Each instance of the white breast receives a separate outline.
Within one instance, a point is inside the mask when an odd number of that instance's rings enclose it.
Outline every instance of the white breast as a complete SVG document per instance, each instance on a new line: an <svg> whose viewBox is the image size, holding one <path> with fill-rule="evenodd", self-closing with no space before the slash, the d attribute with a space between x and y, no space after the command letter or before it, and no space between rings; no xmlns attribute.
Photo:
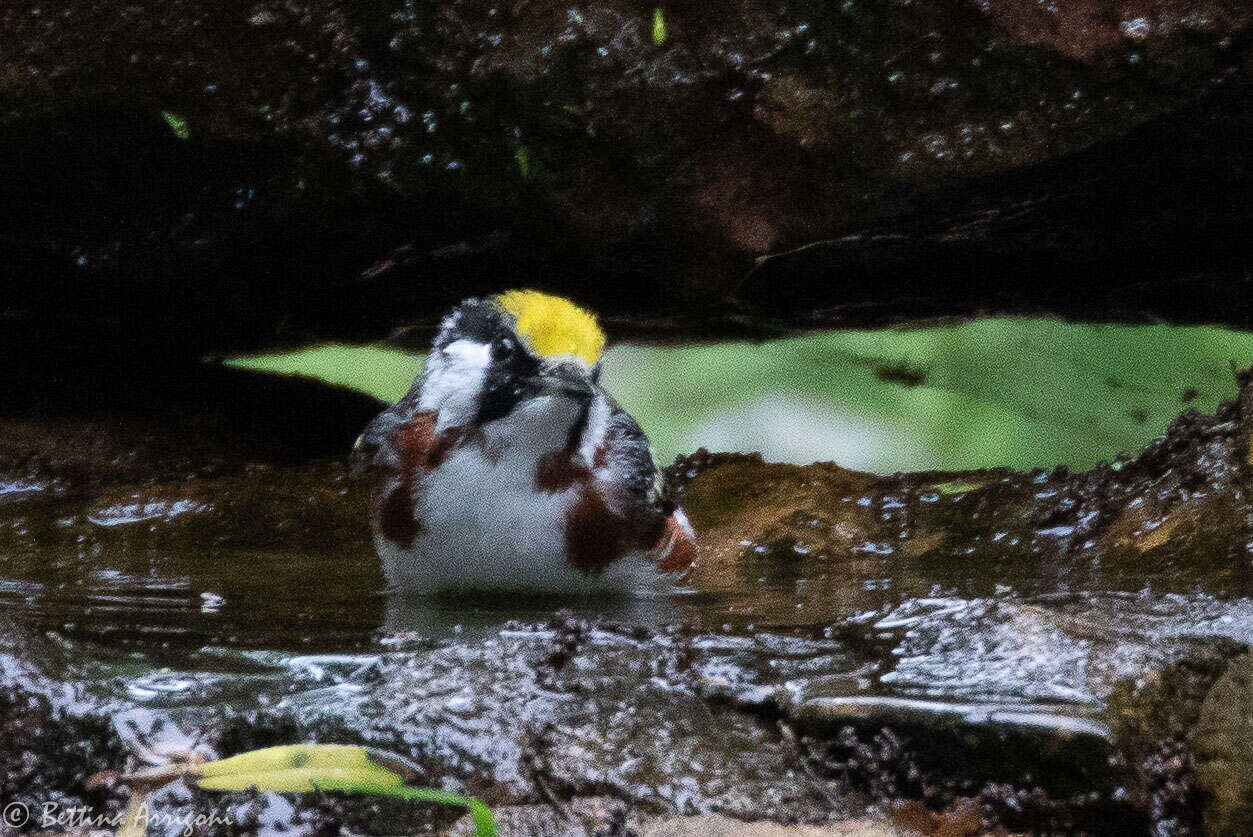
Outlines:
<svg viewBox="0 0 1253 837"><path fill-rule="evenodd" d="M386 577L392 587L427 591L458 588L491 590L522 589L557 592L589 592L599 590L635 591L654 587L663 580L654 565L637 555L616 561L601 574L588 575L569 564L566 553L566 516L584 488L576 485L559 492L536 491L535 470L542 456L564 447L572 417L563 415L565 398L555 403L534 403L487 436L483 445L471 444L456 449L415 488L415 509L421 528L412 548L402 548L378 534L375 539Z"/></svg>

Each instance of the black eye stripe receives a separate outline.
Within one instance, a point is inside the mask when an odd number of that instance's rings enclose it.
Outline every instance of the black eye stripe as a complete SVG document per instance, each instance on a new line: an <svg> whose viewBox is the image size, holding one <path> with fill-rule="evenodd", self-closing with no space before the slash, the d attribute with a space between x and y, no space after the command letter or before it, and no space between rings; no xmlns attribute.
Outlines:
<svg viewBox="0 0 1253 837"><path fill-rule="evenodd" d="M540 367L540 362L528 353L519 349L508 358L507 365L511 374L520 377L531 376L539 372Z"/></svg>
<svg viewBox="0 0 1253 837"><path fill-rule="evenodd" d="M511 412L520 400L521 393L515 388L506 384L499 387L490 387L484 390L481 397L478 410L474 420L475 424L480 425L505 417Z"/></svg>
<svg viewBox="0 0 1253 837"><path fill-rule="evenodd" d="M530 393L533 385L528 381L540 371L540 362L515 341L515 351L503 357L496 356L497 341L492 342L492 361L487 370L475 423L481 424L505 417Z"/></svg>
<svg viewBox="0 0 1253 837"><path fill-rule="evenodd" d="M500 335L492 342L491 349L492 361L499 362L507 361L520 351L517 341L512 336L506 335Z"/></svg>

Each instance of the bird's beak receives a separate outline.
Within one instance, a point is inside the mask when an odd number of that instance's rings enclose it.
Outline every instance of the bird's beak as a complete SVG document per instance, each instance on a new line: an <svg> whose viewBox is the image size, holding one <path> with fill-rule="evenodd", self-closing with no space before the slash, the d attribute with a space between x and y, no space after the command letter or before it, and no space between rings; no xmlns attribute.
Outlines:
<svg viewBox="0 0 1253 837"><path fill-rule="evenodd" d="M580 401L590 401L594 394L594 385L589 371L575 362L564 361L548 365L534 379L539 389L539 394L568 397Z"/></svg>

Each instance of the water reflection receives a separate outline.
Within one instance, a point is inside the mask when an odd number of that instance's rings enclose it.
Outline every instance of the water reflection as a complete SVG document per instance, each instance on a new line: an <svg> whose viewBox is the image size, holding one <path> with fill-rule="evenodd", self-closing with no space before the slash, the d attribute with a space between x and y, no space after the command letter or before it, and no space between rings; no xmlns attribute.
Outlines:
<svg viewBox="0 0 1253 837"><path fill-rule="evenodd" d="M544 594L524 591L453 593L424 595L402 590L395 590L384 593L386 603L381 629L384 635L474 641L493 635L506 623L530 624L547 621L555 611L564 611L577 618L617 623L654 630L692 619L697 612L690 602L691 597L680 594L630 595L620 594L580 595Z"/></svg>
<svg viewBox="0 0 1253 837"><path fill-rule="evenodd" d="M1112 603L1129 596L1144 621L1153 615L1180 635L1204 622L1207 631L1253 625L1253 616L1237 605L1222 605L1222 584L1199 593L1200 576L1142 562L1138 572L1106 572L1090 584L1091 567L1078 574L985 555L963 561L921 561L870 545L839 555L816 555L796 540L746 544L731 564L698 566L691 591L668 594L576 597L508 592L426 596L384 591L384 579L364 525L325 542L322 549L296 549L283 545L245 547L187 527L210 511L189 512L153 525L98 526L57 497L7 507L7 519L0 521L0 611L71 639L174 658L208 648L268 649L301 653L369 650L377 637L398 634L442 640L485 636L507 623L536 624L562 608L580 617L656 629L687 623L697 632L819 631L877 613L878 631L889 631L913 609L934 601L965 602L965 616L950 618L986 641L994 625L1010 618L986 616L990 603L1068 596L1076 586L1101 588ZM1109 607L1097 607L1080 621L1098 619ZM1014 605L1019 623L1035 611ZM1206 595L1207 607L1187 605Z"/></svg>

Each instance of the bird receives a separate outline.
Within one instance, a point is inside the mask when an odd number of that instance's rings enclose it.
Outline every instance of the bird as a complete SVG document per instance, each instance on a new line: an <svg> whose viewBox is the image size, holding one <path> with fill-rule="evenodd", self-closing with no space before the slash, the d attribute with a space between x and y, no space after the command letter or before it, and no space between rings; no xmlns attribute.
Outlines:
<svg viewBox="0 0 1253 837"><path fill-rule="evenodd" d="M600 591L635 592L677 587L696 560L696 534L656 464L646 433L599 383L606 337L594 315L568 299L535 290L516 290L464 300L442 319L424 366L405 396L373 419L358 438L351 455L355 473L371 476L370 523L389 590L510 589L580 593Z"/></svg>

